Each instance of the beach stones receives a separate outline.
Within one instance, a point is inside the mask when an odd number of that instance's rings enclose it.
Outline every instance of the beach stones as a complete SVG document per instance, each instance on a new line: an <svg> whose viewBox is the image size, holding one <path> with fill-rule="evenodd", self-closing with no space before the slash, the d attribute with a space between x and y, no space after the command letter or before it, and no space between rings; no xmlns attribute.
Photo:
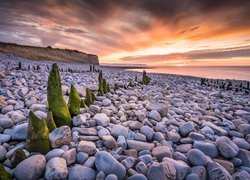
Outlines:
<svg viewBox="0 0 250 180"><path fill-rule="evenodd" d="M69 174L68 179L71 180L95 180L96 175L95 171L91 168L83 166L77 165L69 169Z"/></svg>
<svg viewBox="0 0 250 180"><path fill-rule="evenodd" d="M126 172L126 171L125 167L121 164L111 155L108 152L102 151L98 152L97 152L95 156L96 157L95 161L95 165L98 171L102 171L107 175L111 174L115 174L118 178L118 179L122 179L125 178Z"/></svg>
<svg viewBox="0 0 250 180"><path fill-rule="evenodd" d="M108 125L110 123L110 119L109 118L106 114L102 113L97 113L99 114L94 114L96 115L92 118L96 121L96 124L104 127Z"/></svg>
<svg viewBox="0 0 250 180"><path fill-rule="evenodd" d="M132 149L136 149L137 151L146 150L152 150L155 146L155 145L151 143L138 141L134 140L127 140L127 142L128 148Z"/></svg>
<svg viewBox="0 0 250 180"><path fill-rule="evenodd" d="M54 148L61 147L59 146L70 144L71 140L72 140L71 131L70 127L68 126L62 126L60 127L55 129L50 133L49 134L49 139L52 147Z"/></svg>
<svg viewBox="0 0 250 180"><path fill-rule="evenodd" d="M14 124L12 120L12 119L7 116L0 114L0 127L5 128L9 128L13 126Z"/></svg>
<svg viewBox="0 0 250 180"><path fill-rule="evenodd" d="M181 124L179 128L181 136L184 137L186 137L190 132L194 132L195 130L195 129L192 123L188 122Z"/></svg>
<svg viewBox="0 0 250 180"><path fill-rule="evenodd" d="M46 160L44 156L42 155L34 155L24 160L17 165L14 171L14 174L16 178L21 180L23 179L30 180L39 179L42 175L44 172L46 165Z"/></svg>
<svg viewBox="0 0 250 180"><path fill-rule="evenodd" d="M46 166L45 177L47 180L60 179L66 179L68 175L68 171L66 161L65 159L59 157L55 157L53 158L48 161Z"/></svg>
<svg viewBox="0 0 250 180"><path fill-rule="evenodd" d="M226 169L218 163L216 162L210 162L209 164L208 162L207 169L209 179L214 180L222 179L225 180L231 180L232 178L232 177Z"/></svg>
<svg viewBox="0 0 250 180"><path fill-rule="evenodd" d="M155 163L151 165L147 173L147 176L149 180L160 180L158 179L165 180L175 180L176 178L176 170L174 164L166 161L166 162L159 163Z"/></svg>
<svg viewBox="0 0 250 180"><path fill-rule="evenodd" d="M230 158L234 157L238 154L239 150L239 149L235 143L231 141L228 137L224 136L220 137L219 136L216 140L216 145L221 155L226 158Z"/></svg>
<svg viewBox="0 0 250 180"><path fill-rule="evenodd" d="M212 158L213 158L217 157L219 152L215 144L210 143L206 142L199 141L195 141L193 145L193 148L198 149L204 153L206 155Z"/></svg>
<svg viewBox="0 0 250 180"><path fill-rule="evenodd" d="M159 112L162 117L166 117L168 112L168 108L165 104L156 102L150 102L146 107L146 108L148 111L152 111L155 110Z"/></svg>
<svg viewBox="0 0 250 180"><path fill-rule="evenodd" d="M207 157L204 153L197 149L192 149L188 151L187 156L190 163L194 166L206 166L208 162L208 158Z"/></svg>
<svg viewBox="0 0 250 180"><path fill-rule="evenodd" d="M77 151L79 152L83 152L89 154L87 155L92 155L96 153L97 149L96 148L95 143L94 143L90 141L80 141L77 147Z"/></svg>
<svg viewBox="0 0 250 180"><path fill-rule="evenodd" d="M111 134L115 137L117 138L117 137L121 135L125 137L127 137L128 133L128 128L125 127L120 125L114 125L111 130Z"/></svg>
<svg viewBox="0 0 250 180"><path fill-rule="evenodd" d="M16 125L13 129L11 135L12 136L12 140L26 140L28 128L28 123L24 123L22 124Z"/></svg>
<svg viewBox="0 0 250 180"><path fill-rule="evenodd" d="M159 112L155 110L153 110L149 112L148 117L159 122L160 120L161 122L161 116Z"/></svg>

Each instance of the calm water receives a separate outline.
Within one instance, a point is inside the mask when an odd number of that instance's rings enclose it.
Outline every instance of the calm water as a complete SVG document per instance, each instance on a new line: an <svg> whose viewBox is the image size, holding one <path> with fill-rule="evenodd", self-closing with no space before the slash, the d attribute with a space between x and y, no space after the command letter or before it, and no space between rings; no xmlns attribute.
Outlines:
<svg viewBox="0 0 250 180"><path fill-rule="evenodd" d="M210 78L219 79L231 79L242 80L246 80L250 81L250 66L227 67L192 67L188 66L178 67L169 66L167 67L157 67L146 69L147 72L162 73L171 74L188 75L193 76ZM138 71L143 71L143 69L131 69L129 70Z"/></svg>

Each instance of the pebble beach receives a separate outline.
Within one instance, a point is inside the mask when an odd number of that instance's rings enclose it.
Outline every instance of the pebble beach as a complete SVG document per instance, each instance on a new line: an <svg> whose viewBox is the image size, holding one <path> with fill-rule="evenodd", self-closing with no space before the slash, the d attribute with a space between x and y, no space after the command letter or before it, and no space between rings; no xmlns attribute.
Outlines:
<svg viewBox="0 0 250 180"><path fill-rule="evenodd" d="M135 82L136 75L139 80L143 77L141 72L126 71L120 68L103 68L99 65L95 68L102 70L104 77L110 85L110 91L102 96L98 96L90 107L80 108L80 114L72 118L73 127L65 126L58 127L49 133L51 150L45 154L30 152L26 147L26 142L28 127L29 112L33 111L39 118L48 118L47 84L52 62L44 62L32 61L12 56L0 54L0 165L0 172L6 172L14 179L26 180L45 179L50 180L54 179L87 180L95 179L102 180L121 180L125 179L134 180L204 180L208 179L215 180L245 180L250 179L250 95L244 91L228 90L214 86L206 86L201 84L201 78L188 76L161 74L151 73L147 75L152 79L148 85L143 85ZM66 102L68 102L70 87L73 83L82 99L86 96L86 87L97 94L98 86L98 72L88 72L90 65L78 64L57 63L60 69L63 95ZM16 152L22 148L24 155L23 161L17 161ZM15 70L20 61L25 70ZM236 84L242 83L246 85L250 82L234 80ZM130 82L134 84L133 88L127 86ZM118 90L114 90L115 83L119 86ZM33 68L39 64L39 70ZM73 72L66 72L70 68Z"/></svg>

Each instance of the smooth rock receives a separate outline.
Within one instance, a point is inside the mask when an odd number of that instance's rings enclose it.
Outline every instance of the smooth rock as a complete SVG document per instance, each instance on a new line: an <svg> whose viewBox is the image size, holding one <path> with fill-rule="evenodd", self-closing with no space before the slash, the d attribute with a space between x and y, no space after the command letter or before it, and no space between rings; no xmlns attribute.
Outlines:
<svg viewBox="0 0 250 180"><path fill-rule="evenodd" d="M159 112L155 110L153 110L149 112L148 117L151 119L158 121L158 122L161 121L161 116Z"/></svg>
<svg viewBox="0 0 250 180"><path fill-rule="evenodd" d="M150 111L154 110L158 111L161 115L162 117L166 117L168 113L168 108L165 104L156 102L150 102L146 107L147 110Z"/></svg>
<svg viewBox="0 0 250 180"><path fill-rule="evenodd" d="M208 162L207 169L209 179L214 180L222 179L225 180L231 180L232 178L232 177L226 169L218 163L216 162L210 162L209 164Z"/></svg>
<svg viewBox="0 0 250 180"><path fill-rule="evenodd" d="M0 113L0 127L5 128L11 128L14 124L12 120L12 118L11 120L8 116L2 115Z"/></svg>
<svg viewBox="0 0 250 180"><path fill-rule="evenodd" d="M111 130L111 135L117 138L117 137L121 135L125 137L127 137L128 133L128 129L125 127L121 125L114 125Z"/></svg>
<svg viewBox="0 0 250 180"><path fill-rule="evenodd" d="M92 155L96 153L97 150L96 147L95 143L94 143L90 141L80 141L77 147L77 151L79 152L83 152L89 154L87 155Z"/></svg>
<svg viewBox="0 0 250 180"><path fill-rule="evenodd" d="M69 169L69 174L68 179L71 180L95 180L96 176L96 175L95 171L91 168L83 166L77 165Z"/></svg>
<svg viewBox="0 0 250 180"><path fill-rule="evenodd" d="M97 113L99 114L95 114L95 116L93 118L96 122L97 125L105 127L106 125L107 127L110 122L110 119L109 118L106 114L102 113Z"/></svg>
<svg viewBox="0 0 250 180"><path fill-rule="evenodd" d="M235 143L231 141L228 137L224 136L220 137L219 136L216 140L216 145L219 150L220 154L224 157L226 158L230 158L234 157L238 154L239 150L239 149Z"/></svg>
<svg viewBox="0 0 250 180"><path fill-rule="evenodd" d="M124 179L126 175L126 171L125 167L121 164L111 155L108 152L102 151L98 152L97 152L95 156L96 157L95 164L96 167L98 171L102 171L107 175L111 174L115 174L118 178L119 179Z"/></svg>
<svg viewBox="0 0 250 180"><path fill-rule="evenodd" d="M192 149L188 151L187 156L190 163L194 166L206 166L208 162L208 159L206 155L201 151L197 149Z"/></svg>
<svg viewBox="0 0 250 180"><path fill-rule="evenodd" d="M146 150L144 149L149 150L151 151L155 146L154 144L150 143L144 142L133 140L127 140L127 142L128 148L132 149L136 149L137 151Z"/></svg>
<svg viewBox="0 0 250 180"><path fill-rule="evenodd" d="M76 149L74 148L71 149L63 153L61 157L65 159L68 166L72 164L76 161Z"/></svg>
<svg viewBox="0 0 250 180"><path fill-rule="evenodd" d="M81 114L78 115L74 117L73 118L73 125L76 126L85 125L87 121L87 119L85 115Z"/></svg>
<svg viewBox="0 0 250 180"><path fill-rule="evenodd" d="M172 154L171 149L167 146L156 146L158 147L154 147L152 150L152 155L158 159L159 161L160 163L164 157L168 157L172 158Z"/></svg>
<svg viewBox="0 0 250 180"><path fill-rule="evenodd" d="M16 125L13 129L11 133L12 139L13 140L26 140L28 128L28 123L24 123L22 124Z"/></svg>
<svg viewBox="0 0 250 180"><path fill-rule="evenodd" d="M53 158L56 157L61 157L61 156L65 151L61 149L57 148L55 149L54 149L48 152L45 156L47 161L48 161Z"/></svg>
<svg viewBox="0 0 250 180"><path fill-rule="evenodd" d="M212 158L214 158L218 156L218 152L219 153L217 148L215 144L209 143L207 142L195 141L193 145L193 148L198 149L204 153L206 155Z"/></svg>
<svg viewBox="0 0 250 180"><path fill-rule="evenodd" d="M154 130L148 126L142 126L140 130L140 133L145 135L146 136L148 141L151 141L153 138L154 134Z"/></svg>
<svg viewBox="0 0 250 180"><path fill-rule="evenodd" d="M30 180L39 179L42 175L45 169L46 165L46 160L44 156L42 155L34 155L24 160L18 164L14 170L14 175L16 179L20 179L21 180L25 179L26 180Z"/></svg>
<svg viewBox="0 0 250 180"><path fill-rule="evenodd" d="M195 130L195 129L192 123L188 122L184 122L186 123L181 124L179 128L181 136L184 137L186 137L190 132L194 132Z"/></svg>
<svg viewBox="0 0 250 180"><path fill-rule="evenodd" d="M55 129L50 133L49 134L49 139L51 143L51 145L54 149L55 148L65 145L70 144L70 143L72 140L71 132L71 128L68 126L62 126L60 127L59 127Z"/></svg>
<svg viewBox="0 0 250 180"><path fill-rule="evenodd" d="M151 165L147 173L147 176L149 180L175 180L177 178L176 175L176 170L174 164L166 161L166 162L159 163L155 163Z"/></svg>
<svg viewBox="0 0 250 180"><path fill-rule="evenodd" d="M46 166L45 177L47 180L62 179L66 179L68 175L68 171L66 161L65 159L58 157L54 157L48 161Z"/></svg>

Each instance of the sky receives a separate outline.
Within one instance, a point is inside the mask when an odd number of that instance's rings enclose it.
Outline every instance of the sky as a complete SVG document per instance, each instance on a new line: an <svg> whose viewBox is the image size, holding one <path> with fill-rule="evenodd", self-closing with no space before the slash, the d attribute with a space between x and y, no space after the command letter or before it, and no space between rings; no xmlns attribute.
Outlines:
<svg viewBox="0 0 250 180"><path fill-rule="evenodd" d="M145 64L155 66L250 66L250 0L41 0L0 0L0 41L37 46L50 46L60 48L76 49L84 52L98 55L100 63L104 63L115 64L119 63L126 64Z"/></svg>

